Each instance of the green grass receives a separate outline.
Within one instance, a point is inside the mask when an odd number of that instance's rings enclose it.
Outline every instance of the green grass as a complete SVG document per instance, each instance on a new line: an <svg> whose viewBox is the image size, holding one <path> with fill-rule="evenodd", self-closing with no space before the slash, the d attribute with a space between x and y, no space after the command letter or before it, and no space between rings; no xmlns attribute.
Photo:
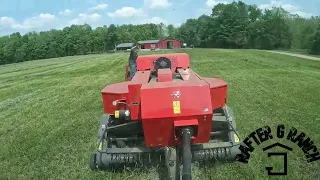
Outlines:
<svg viewBox="0 0 320 180"><path fill-rule="evenodd" d="M314 55L309 53L308 50L304 49L292 49L288 50L277 50L279 51L293 53L298 54L305 55L313 57L317 57L320 58L320 55Z"/></svg>
<svg viewBox="0 0 320 180"><path fill-rule="evenodd" d="M72 57L33 61L1 66L0 67L0 176L12 179L113 179L159 179L158 171L154 169L142 172L134 171L114 172L91 172L88 166L89 158L95 147L99 119L103 112L100 90L108 84L122 81L124 76L124 66L127 62L128 53L115 53L115 54ZM190 55L192 68L202 76L222 78L229 83L228 103L233 109L237 123L237 127L242 139L257 128L267 125L274 129L277 124L284 124L288 127L293 126L308 134L320 150L320 62L304 60L288 56L252 50L230 50L195 49L191 50L181 50L177 52L186 52ZM252 154L249 164L245 165L240 163L224 164L201 168L194 164L193 171L193 179L269 179L266 175L265 166L271 163L269 159L262 151L262 144ZM289 155L289 175L284 179L320 179L320 162L308 163L296 144L286 142L295 149ZM272 160L281 168L282 160Z"/></svg>

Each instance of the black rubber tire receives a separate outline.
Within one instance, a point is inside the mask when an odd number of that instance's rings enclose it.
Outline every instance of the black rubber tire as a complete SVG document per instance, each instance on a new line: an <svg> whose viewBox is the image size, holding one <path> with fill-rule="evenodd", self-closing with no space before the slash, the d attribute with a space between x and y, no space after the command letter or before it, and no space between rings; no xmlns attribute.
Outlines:
<svg viewBox="0 0 320 180"><path fill-rule="evenodd" d="M98 169L96 162L96 154L95 153L91 155L90 162L90 169L93 171L97 171Z"/></svg>

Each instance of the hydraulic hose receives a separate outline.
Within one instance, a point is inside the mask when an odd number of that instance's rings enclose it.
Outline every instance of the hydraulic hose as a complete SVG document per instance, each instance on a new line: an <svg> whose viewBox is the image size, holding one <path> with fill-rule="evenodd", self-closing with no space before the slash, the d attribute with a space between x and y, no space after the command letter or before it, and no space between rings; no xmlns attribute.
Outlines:
<svg viewBox="0 0 320 180"><path fill-rule="evenodd" d="M183 149L183 172L182 179L185 180L191 180L191 159L192 161L191 152L191 130L188 128L184 128L182 131Z"/></svg>

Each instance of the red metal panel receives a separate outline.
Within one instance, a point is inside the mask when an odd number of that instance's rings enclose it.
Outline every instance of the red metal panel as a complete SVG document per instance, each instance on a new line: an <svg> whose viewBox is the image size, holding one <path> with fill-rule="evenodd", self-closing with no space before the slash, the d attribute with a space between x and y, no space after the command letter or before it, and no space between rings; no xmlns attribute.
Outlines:
<svg viewBox="0 0 320 180"><path fill-rule="evenodd" d="M170 69L168 68L164 69L160 69L157 71L158 77L158 82L165 82L172 81L173 77L173 75Z"/></svg>
<svg viewBox="0 0 320 180"><path fill-rule="evenodd" d="M199 124L197 119L192 119L190 120L186 120L174 121L174 127L178 127L189 126L196 126L194 125L198 126Z"/></svg>
<svg viewBox="0 0 320 180"><path fill-rule="evenodd" d="M170 146L176 146L181 145L181 139L177 138L178 134L176 134L176 129L174 124L190 124L189 120L197 120L198 124L196 131L197 136L192 139L191 143L194 144L203 143L207 143L210 139L210 135L212 124L212 115L211 113L205 116L201 115L197 116L188 116L175 118L155 119L142 120L146 147Z"/></svg>
<svg viewBox="0 0 320 180"><path fill-rule="evenodd" d="M158 48L159 46L159 44L157 43L145 43L144 45L144 49L151 49L152 47L153 44L154 46L154 48Z"/></svg>
<svg viewBox="0 0 320 180"><path fill-rule="evenodd" d="M181 48L181 42L176 40L176 41L173 42L174 46L174 48Z"/></svg>
<svg viewBox="0 0 320 180"><path fill-rule="evenodd" d="M144 45L144 49L151 49L151 44L145 43Z"/></svg>
<svg viewBox="0 0 320 180"><path fill-rule="evenodd" d="M179 48L181 48L181 44L179 40L172 38L165 38L167 39L163 39L159 41L159 48L162 49L167 49L168 47L167 48L167 43L168 41L172 41L173 43L173 47L174 49Z"/></svg>
<svg viewBox="0 0 320 180"><path fill-rule="evenodd" d="M140 90L142 85L140 84L132 84L128 86L129 91L128 102L126 102L130 105L130 109L131 119L133 120L137 120L141 119L140 110L141 105L140 102Z"/></svg>
<svg viewBox="0 0 320 180"><path fill-rule="evenodd" d="M201 79L189 68L185 69L180 68L178 69L177 69L179 73L184 81L197 81Z"/></svg>
<svg viewBox="0 0 320 180"><path fill-rule="evenodd" d="M167 38L165 39L160 40L158 43L146 43L142 45L144 45L144 49L152 49L152 45L154 45L154 48L165 49L169 48L167 47L167 43L168 41L172 41L173 43L173 48L181 48L181 42L179 40L172 38Z"/></svg>
<svg viewBox="0 0 320 180"><path fill-rule="evenodd" d="M203 78L210 86L210 92L211 96L212 108L215 109L222 107L226 105L227 93L227 83L221 79L217 78Z"/></svg>
<svg viewBox="0 0 320 180"><path fill-rule="evenodd" d="M155 56L149 56L143 55L145 56L138 56L137 61L137 70L140 71L149 70L153 70L154 68L153 62L159 57Z"/></svg>
<svg viewBox="0 0 320 180"><path fill-rule="evenodd" d="M173 119L156 119L152 120L142 120L143 130L144 131L145 143L146 147L147 147L167 146L176 144L174 138L173 139L174 132Z"/></svg>
<svg viewBox="0 0 320 180"><path fill-rule="evenodd" d="M187 126L193 128L194 132L191 137L191 139L197 139L199 132L199 126L198 128L199 124L198 119L192 119L188 120L184 120L174 121L175 135L174 133L175 140L181 140L181 133L180 135L182 128ZM200 133L200 138L202 138L201 135ZM210 132L209 133L210 135Z"/></svg>
<svg viewBox="0 0 320 180"><path fill-rule="evenodd" d="M151 72L152 71L137 71L131 81L131 84L136 84L140 83L141 84L148 83L149 81L150 76Z"/></svg>
<svg viewBox="0 0 320 180"><path fill-rule="evenodd" d="M169 58L172 62L172 71L175 71L176 68L189 68L190 66L189 55L185 53L176 53L174 54L160 54L150 55L138 56L137 61L137 70L141 71L146 70L154 70L154 64L153 66L154 61L160 57L165 57Z"/></svg>
<svg viewBox="0 0 320 180"><path fill-rule="evenodd" d="M159 41L158 45L159 43L159 49L167 49L167 46L166 41L162 40L160 41Z"/></svg>
<svg viewBox="0 0 320 180"><path fill-rule="evenodd" d="M130 108L131 118L132 120L136 120L141 119L140 112L140 92L141 84L144 84L149 82L150 74L152 72L148 71L137 71L134 77L132 78L131 83L128 87L129 93L128 98L128 102L126 103L130 104Z"/></svg>
<svg viewBox="0 0 320 180"><path fill-rule="evenodd" d="M128 94L128 84L132 83L129 81L125 81L127 82L123 82L109 85L102 89L101 94L102 92L102 100L104 107L104 112L110 114L114 114L116 108L112 103L113 101L121 99L126 99ZM119 108L118 106L117 108Z"/></svg>
<svg viewBox="0 0 320 180"><path fill-rule="evenodd" d="M150 75L150 71L145 71L143 72L137 71L134 77L131 81L127 81L119 83L108 85L104 88L103 88L101 92L102 94L102 100L104 107L104 112L110 114L114 114L115 110L123 109L124 106L120 105L116 106L113 106L113 101L121 99L125 100L129 100L128 99L129 92L128 85L133 84L141 84L148 83Z"/></svg>
<svg viewBox="0 0 320 180"><path fill-rule="evenodd" d="M104 113L110 114L114 114L115 110L118 109L124 109L123 106L119 106L117 107L113 106L112 102L119 99L125 99L126 97L126 95L120 94L103 94L102 96L102 100L104 108Z"/></svg>
<svg viewBox="0 0 320 180"><path fill-rule="evenodd" d="M191 82L189 81L167 82L163 82L143 84L141 88L141 92L140 96L141 100L141 115L145 137L145 142L147 147L164 146L169 146L179 145L179 139L176 139L175 135L176 131L174 124L187 125L191 119L197 119L198 123L198 127L196 129L197 136L192 141L192 143L203 143L208 142L210 138L212 111L210 93L210 89L208 83L202 80L200 80ZM180 111L176 111L176 115L174 112L176 102L173 101L179 101ZM180 96L175 98L172 95L174 91L180 91ZM193 92L198 92L196 97ZM156 101L157 106L153 105ZM176 122L174 121L183 121L181 122Z"/></svg>
<svg viewBox="0 0 320 180"><path fill-rule="evenodd" d="M209 86L205 81L199 80L199 81L191 83L187 81L169 82L161 82L155 83L143 84L141 88L141 114L143 119L165 118L172 117L190 116L197 115L208 115L212 113L211 101L210 96L210 90ZM174 108L173 101L179 101L180 105L180 113L174 113ZM174 98L173 93L179 91L181 97ZM195 96L194 92L197 92L198 96ZM157 105L155 107L155 101Z"/></svg>

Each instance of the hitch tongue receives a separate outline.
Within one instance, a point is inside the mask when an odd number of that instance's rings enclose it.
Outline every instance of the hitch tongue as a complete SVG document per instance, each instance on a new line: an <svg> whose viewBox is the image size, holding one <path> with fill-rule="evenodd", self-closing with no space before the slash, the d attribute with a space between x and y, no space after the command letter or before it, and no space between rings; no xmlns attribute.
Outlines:
<svg viewBox="0 0 320 180"><path fill-rule="evenodd" d="M183 145L182 143L183 153L183 170L182 179L185 180L191 180L191 162L192 158L191 149L191 138L193 133L191 128L190 127L186 127L182 129L182 137Z"/></svg>

